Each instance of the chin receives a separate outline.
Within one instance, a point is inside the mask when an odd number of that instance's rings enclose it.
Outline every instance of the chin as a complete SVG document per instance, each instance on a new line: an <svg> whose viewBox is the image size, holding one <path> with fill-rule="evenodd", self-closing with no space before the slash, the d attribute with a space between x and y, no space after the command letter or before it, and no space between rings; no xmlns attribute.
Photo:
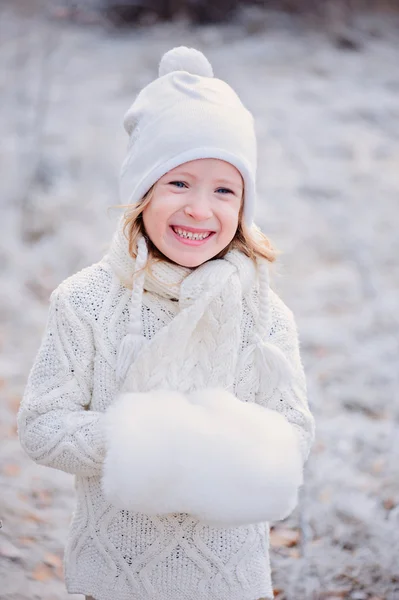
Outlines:
<svg viewBox="0 0 399 600"><path fill-rule="evenodd" d="M154 245L164 256L172 262L183 267L190 268L196 268L208 261L211 260L225 249L229 243L228 241L226 246L221 244L215 244L205 249L197 249L193 248L190 250L183 248L181 250L173 245L167 244L159 244L159 246Z"/></svg>
<svg viewBox="0 0 399 600"><path fill-rule="evenodd" d="M206 262L212 258L212 256L208 257L207 256L203 257L197 257L193 256L193 257L180 258L176 257L167 257L171 260L177 264L184 267L189 268L193 268L197 267Z"/></svg>

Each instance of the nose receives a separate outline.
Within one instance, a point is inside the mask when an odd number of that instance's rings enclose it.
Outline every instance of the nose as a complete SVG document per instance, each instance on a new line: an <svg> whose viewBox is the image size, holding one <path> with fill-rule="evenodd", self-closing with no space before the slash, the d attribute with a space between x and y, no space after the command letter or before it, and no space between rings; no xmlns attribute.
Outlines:
<svg viewBox="0 0 399 600"><path fill-rule="evenodd" d="M199 194L191 198L190 199L185 206L184 210L185 214L189 216L195 220L199 222L209 220L213 215L213 213L210 202L207 198L205 194Z"/></svg>

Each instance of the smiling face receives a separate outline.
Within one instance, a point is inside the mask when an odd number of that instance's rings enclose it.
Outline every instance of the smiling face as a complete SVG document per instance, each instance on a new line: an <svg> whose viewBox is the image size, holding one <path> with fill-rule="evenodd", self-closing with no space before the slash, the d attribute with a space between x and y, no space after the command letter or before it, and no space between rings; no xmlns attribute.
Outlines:
<svg viewBox="0 0 399 600"><path fill-rule="evenodd" d="M233 165L218 159L208 158L187 162L170 171L157 181L153 189L152 199L143 211L143 220L146 232L154 245L173 262L186 267L196 267L212 258L225 249L234 237L237 230L243 191L243 181L240 173Z"/></svg>

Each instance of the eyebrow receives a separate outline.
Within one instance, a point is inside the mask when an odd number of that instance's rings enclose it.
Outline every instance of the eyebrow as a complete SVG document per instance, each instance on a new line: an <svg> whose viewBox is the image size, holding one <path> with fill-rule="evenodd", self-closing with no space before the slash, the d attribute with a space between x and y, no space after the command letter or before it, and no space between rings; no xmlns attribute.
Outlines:
<svg viewBox="0 0 399 600"><path fill-rule="evenodd" d="M173 173L173 174L169 172L165 174L165 177L170 177L174 178L183 177L187 177L197 179L196 176L190 173L183 171L176 171L176 173Z"/></svg>
<svg viewBox="0 0 399 600"><path fill-rule="evenodd" d="M232 187L236 187L239 189L243 189L243 184L241 180L239 183L234 183L230 180L226 178L219 178L215 180L214 179L214 183L219 185L223 184L224 185L228 185ZM199 179L194 174L184 171L177 171L176 174L172 175L169 172L169 176L176 178L181 177L185 177L192 178L196 180Z"/></svg>

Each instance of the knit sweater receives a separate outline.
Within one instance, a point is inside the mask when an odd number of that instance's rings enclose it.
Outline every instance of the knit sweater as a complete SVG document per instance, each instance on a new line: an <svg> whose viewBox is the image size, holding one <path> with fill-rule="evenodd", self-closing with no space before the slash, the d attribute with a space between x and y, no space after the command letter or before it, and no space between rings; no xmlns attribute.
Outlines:
<svg viewBox="0 0 399 600"><path fill-rule="evenodd" d="M224 293L227 283L209 300L210 304L185 340L172 327L197 298L215 289L228 260L213 261L191 272L162 262L146 277L141 307L142 330L147 343L123 383L123 395L116 374L118 350L125 336L132 310L128 286L134 262L128 254L127 243L119 230L105 259L68 278L52 294L46 331L32 369L18 415L19 438L24 449L35 462L74 474L77 499L65 551L64 566L67 592L91 595L98 600L251 600L273 597L269 557L269 523L255 515L271 515L271 519L283 518L275 505L284 503L287 489L286 481L297 468L284 466L292 450L291 431L298 443L301 466L307 458L314 436L314 422L307 405L305 378L299 352L298 337L293 314L273 291L269 290L269 329L267 342L282 351L294 373L289 385L272 387L266 393L247 352L254 329L259 301L259 287L255 271L245 262L237 280L242 287L229 288L230 300ZM245 485L247 474L267 456L267 483L261 470L259 486ZM201 391L208 386L231 396L237 404L214 399ZM173 360L162 363L162 334L173 329L163 338ZM256 422L268 421L250 451L248 438L258 436ZM195 413L205 428L196 427L191 405L200 410L203 403L203 415ZM163 388L168 407L150 394ZM170 489L153 487L164 473ZM158 421L148 410L149 401L159 408ZM190 403L173 393L198 394ZM209 421L203 419L205 409L211 416L213 433L209 435ZM241 310L231 315L231 295ZM194 446L179 434L186 428ZM246 420L251 408L262 411ZM232 431L224 431L227 414ZM258 511L265 502L269 507L266 513ZM282 512L294 508L291 499ZM240 441L240 427L248 431ZM286 468L284 483L278 473ZM216 327L219 336L216 341L212 334ZM265 496L257 501L259 489Z"/></svg>

